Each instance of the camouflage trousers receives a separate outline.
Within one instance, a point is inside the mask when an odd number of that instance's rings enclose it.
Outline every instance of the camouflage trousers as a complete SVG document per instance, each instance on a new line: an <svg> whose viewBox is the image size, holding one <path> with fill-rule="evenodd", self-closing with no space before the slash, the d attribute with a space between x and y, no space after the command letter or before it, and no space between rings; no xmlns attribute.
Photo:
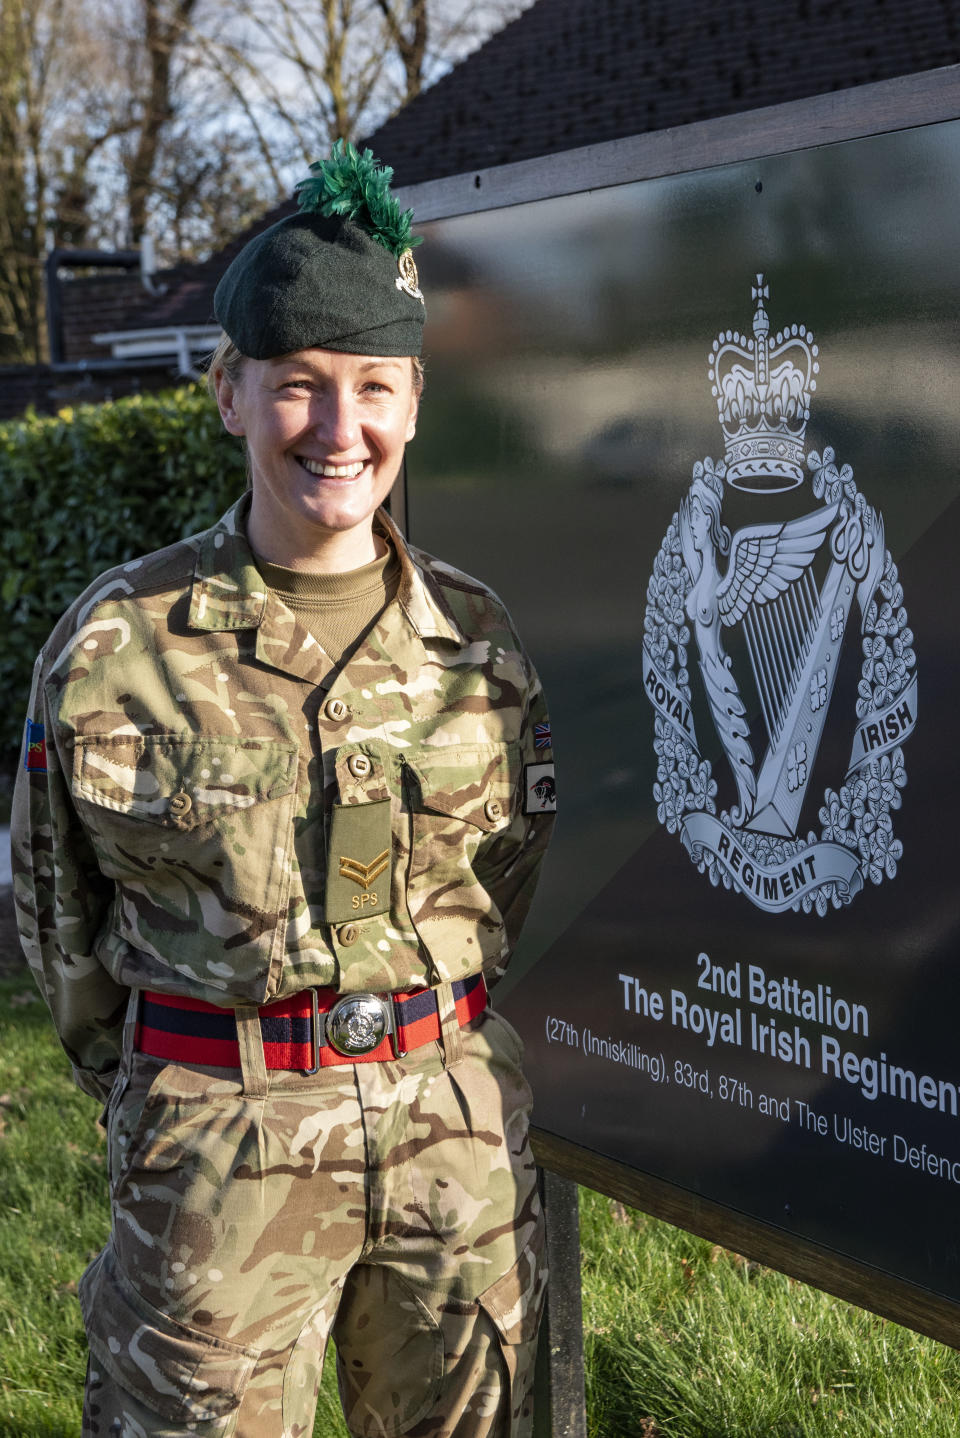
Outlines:
<svg viewBox="0 0 960 1438"><path fill-rule="evenodd" d="M340 1393L349 1428L354 1435L409 1435L413 1438L522 1438L530 1434L532 1371L544 1282L541 1214L527 1132L530 1093L520 1068L521 1046L511 1027L489 1010L464 1031L445 1023L443 1039L395 1061L328 1068L313 1076L265 1069L255 1010L237 1013L243 1071L176 1064L129 1053L107 1110L113 1224L110 1242L82 1277L81 1296L90 1349L83 1438L174 1438L310 1438L327 1336L336 1344Z"/></svg>

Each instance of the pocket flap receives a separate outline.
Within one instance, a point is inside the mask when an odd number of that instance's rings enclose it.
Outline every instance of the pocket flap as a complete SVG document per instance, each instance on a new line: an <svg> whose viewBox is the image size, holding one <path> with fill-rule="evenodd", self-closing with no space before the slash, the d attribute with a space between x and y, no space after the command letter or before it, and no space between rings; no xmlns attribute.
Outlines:
<svg viewBox="0 0 960 1438"><path fill-rule="evenodd" d="M137 1293L118 1267L112 1248L108 1245L81 1277L79 1295L90 1349L119 1385L155 1413L175 1423L214 1421L235 1412L260 1353L193 1330L152 1309Z"/></svg>
<svg viewBox="0 0 960 1438"><path fill-rule="evenodd" d="M288 794L296 783L297 751L295 744L271 740L186 736L119 734L76 738L72 790L74 796L123 814L182 827L191 827L221 814Z"/></svg>
<svg viewBox="0 0 960 1438"><path fill-rule="evenodd" d="M523 1250L515 1264L497 1281L479 1296L478 1302L494 1322L504 1342L512 1346L530 1341L535 1337L540 1321L545 1293L547 1277L543 1237L542 1221L530 1242Z"/></svg>
<svg viewBox="0 0 960 1438"><path fill-rule="evenodd" d="M468 822L485 832L492 833L504 828L509 824L516 802L517 772L510 748L505 745L443 748L434 753L418 752L403 759L416 776L422 807L426 810Z"/></svg>

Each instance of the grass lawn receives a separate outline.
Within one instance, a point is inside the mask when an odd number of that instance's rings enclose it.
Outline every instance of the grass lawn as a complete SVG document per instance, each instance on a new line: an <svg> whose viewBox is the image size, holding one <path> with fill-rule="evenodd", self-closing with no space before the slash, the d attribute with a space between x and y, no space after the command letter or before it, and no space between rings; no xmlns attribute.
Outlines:
<svg viewBox="0 0 960 1438"><path fill-rule="evenodd" d="M955 1438L960 1431L960 1353L593 1193L581 1192L584 1328L590 1438L888 1438Z"/></svg>
<svg viewBox="0 0 960 1438"><path fill-rule="evenodd" d="M590 1438L834 1438L954 1438L960 1430L960 1354L585 1190L581 1196L585 1341ZM0 1435L4 1438L78 1438L85 1355L75 1284L86 1263L104 1242L108 1231L103 1139L94 1104L73 1088L44 1008L25 973L0 981ZM345 1438L331 1362L325 1375L314 1438Z"/></svg>

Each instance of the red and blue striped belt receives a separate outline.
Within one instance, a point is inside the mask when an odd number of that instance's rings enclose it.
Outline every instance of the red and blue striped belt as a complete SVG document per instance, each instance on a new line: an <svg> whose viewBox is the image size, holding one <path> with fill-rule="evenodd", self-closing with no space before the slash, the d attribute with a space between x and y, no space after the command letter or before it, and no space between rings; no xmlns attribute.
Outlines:
<svg viewBox="0 0 960 1438"><path fill-rule="evenodd" d="M384 994L362 993L341 995L330 989L308 989L276 1002L258 1007L266 1067L314 1073L327 1066L390 1060L440 1037L441 1025L436 990L424 989ZM234 1010L183 996L143 990L134 1043L139 1052L169 1061L239 1068L240 1051ZM484 1010L488 994L482 974L451 984L458 1024L462 1027Z"/></svg>

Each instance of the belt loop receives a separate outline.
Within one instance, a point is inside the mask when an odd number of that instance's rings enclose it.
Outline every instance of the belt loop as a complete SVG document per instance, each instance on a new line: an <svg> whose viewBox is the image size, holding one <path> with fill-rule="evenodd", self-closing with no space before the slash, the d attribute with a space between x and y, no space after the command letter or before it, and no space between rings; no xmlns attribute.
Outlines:
<svg viewBox="0 0 960 1438"><path fill-rule="evenodd" d="M257 1005L239 1005L235 1011L244 1097L263 1098L267 1096L267 1074L259 1012Z"/></svg>
<svg viewBox="0 0 960 1438"><path fill-rule="evenodd" d="M311 1003L310 1030L311 1054L311 1066L301 1071L306 1075L313 1075L319 1072L321 1068L321 1024L325 1022L325 1014L322 1020L319 1010L318 995L316 987L312 987L310 991Z"/></svg>
<svg viewBox="0 0 960 1438"><path fill-rule="evenodd" d="M437 987L435 991L439 1015L445 1067L449 1069L459 1062L463 1055L463 1046L461 1030L456 1009L456 1003L451 983L446 982Z"/></svg>

